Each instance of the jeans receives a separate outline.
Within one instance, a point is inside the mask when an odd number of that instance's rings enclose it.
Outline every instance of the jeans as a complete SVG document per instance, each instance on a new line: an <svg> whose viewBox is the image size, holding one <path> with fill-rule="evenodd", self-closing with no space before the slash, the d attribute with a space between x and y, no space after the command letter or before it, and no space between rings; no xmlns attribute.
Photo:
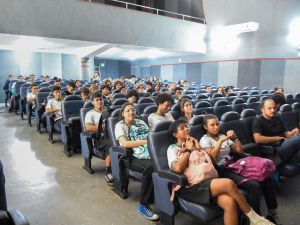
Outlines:
<svg viewBox="0 0 300 225"><path fill-rule="evenodd" d="M147 205L153 203L154 197L154 191L152 179L153 167L150 159L138 159L134 157L133 156L130 160L130 168L134 171L139 172L143 174L142 180L140 202L140 204Z"/></svg>
<svg viewBox="0 0 300 225"><path fill-rule="evenodd" d="M289 162L300 163L300 135L299 137L298 135L284 141L280 146L276 147L275 148L280 158L285 162Z"/></svg>

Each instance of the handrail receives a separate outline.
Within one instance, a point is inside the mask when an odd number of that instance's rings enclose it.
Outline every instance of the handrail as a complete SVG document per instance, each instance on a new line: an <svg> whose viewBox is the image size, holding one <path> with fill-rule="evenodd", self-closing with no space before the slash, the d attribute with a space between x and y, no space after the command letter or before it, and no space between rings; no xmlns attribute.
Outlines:
<svg viewBox="0 0 300 225"><path fill-rule="evenodd" d="M190 16L165 10L163 10L151 7L140 5L132 3L126 2L119 0L108 0L111 2L119 3L124 5L126 9L133 9L129 7L132 6L145 9L152 10L154 11L156 15L163 15L159 13L166 13L172 15L179 16L183 19L181 20L197 22L200 21L200 23L206 24L206 20L202 18ZM96 2L100 3L100 1L98 0L84 0L87 1L90 3L92 2ZM165 15L163 16L168 16L166 15ZM105 2L104 4L106 4ZM171 15L170 17L172 17ZM176 18L178 18L177 16Z"/></svg>

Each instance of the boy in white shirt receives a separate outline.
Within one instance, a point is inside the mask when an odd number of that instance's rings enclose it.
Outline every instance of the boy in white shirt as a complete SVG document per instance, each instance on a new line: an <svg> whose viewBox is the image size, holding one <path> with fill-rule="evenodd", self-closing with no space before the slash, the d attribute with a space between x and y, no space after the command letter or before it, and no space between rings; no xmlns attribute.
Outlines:
<svg viewBox="0 0 300 225"><path fill-rule="evenodd" d="M91 98L93 106L94 104L94 109L93 109L88 112L87 113L85 117L85 127L88 132L98 132L99 130L99 124L101 116L102 116L102 121L103 121L109 117L108 111L104 109L104 99L101 93L102 92L96 91ZM104 148L106 152L105 151L106 156L105 160L106 168L106 172L105 179L108 185L113 185L113 178L111 170L111 161L108 149L108 143L107 143ZM100 150L103 150L103 143L99 143L98 144L97 140L93 143L99 147L100 147L100 144L102 145L102 149ZM103 126L102 129L102 135L107 136L104 134L108 131L104 130L103 131ZM107 141L105 139L101 141Z"/></svg>
<svg viewBox="0 0 300 225"><path fill-rule="evenodd" d="M48 100L46 108L46 112L49 113L54 113L55 115L55 119L54 117L55 124L60 124L62 120L62 115L61 108L62 104L61 91L61 87L59 86L53 86L52 89L52 93L54 97L54 98Z"/></svg>
<svg viewBox="0 0 300 225"><path fill-rule="evenodd" d="M26 98L27 103L29 112L28 120L28 124L31 126L32 126L31 123L32 112L35 111L36 101L36 95L39 89L37 84L33 83L31 86L31 92L28 92Z"/></svg>

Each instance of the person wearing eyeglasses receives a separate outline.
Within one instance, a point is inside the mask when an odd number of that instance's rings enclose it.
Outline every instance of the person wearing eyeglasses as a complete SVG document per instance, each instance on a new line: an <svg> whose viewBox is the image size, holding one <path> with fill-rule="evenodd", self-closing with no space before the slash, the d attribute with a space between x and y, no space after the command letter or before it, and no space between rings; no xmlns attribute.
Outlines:
<svg viewBox="0 0 300 225"><path fill-rule="evenodd" d="M94 104L94 109L93 109L88 112L87 113L85 117L85 127L88 132L96 132L98 133L100 122L102 116L102 121L103 121L109 117L109 115L108 111L104 109L104 100L102 95L100 91L95 91L91 98L91 99L93 106ZM102 143L98 142L101 141L106 141L108 140L100 139L100 136L99 138L94 140L94 145L96 149L101 151L105 151L105 160L106 172L105 179L108 185L112 186L114 181L113 178L111 170L111 160L108 149L108 145L107 144L104 148ZM107 131L102 128L103 132L101 135L108 136L104 133ZM101 150L99 149L101 144Z"/></svg>
<svg viewBox="0 0 300 225"><path fill-rule="evenodd" d="M130 161L130 168L135 171L143 173L141 192L140 199L140 203L138 206L137 211L146 218L150 220L156 220L160 217L155 213L152 210L149 206L149 204L153 203L153 196L154 192L152 180L152 175L153 169L147 145L147 138L149 134L150 130L146 123L142 120L136 118L136 111L133 104L128 102L123 105L120 112L120 117L123 119L117 123L115 127L115 137L119 142L122 147L133 150L133 155Z"/></svg>
<svg viewBox="0 0 300 225"><path fill-rule="evenodd" d="M36 95L39 89L37 84L35 83L34 82L31 86L31 92L28 92L26 97L29 113L28 119L28 123L31 127L31 123L30 123L32 115L32 112L35 111L36 101Z"/></svg>

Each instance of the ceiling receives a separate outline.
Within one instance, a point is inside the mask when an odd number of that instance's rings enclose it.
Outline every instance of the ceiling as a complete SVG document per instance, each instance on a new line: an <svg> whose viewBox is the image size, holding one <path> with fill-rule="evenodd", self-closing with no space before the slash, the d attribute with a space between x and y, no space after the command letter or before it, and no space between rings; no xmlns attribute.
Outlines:
<svg viewBox="0 0 300 225"><path fill-rule="evenodd" d="M178 57L195 54L194 52L184 52L164 49L152 48L137 46L121 45L105 43L101 43L84 41L61 39L18 35L4 34L0 33L0 49L5 50L13 50L23 52L43 52L48 53L67 54L71 54L76 55L80 57L92 57L94 56L107 59L125 60L129 60L152 59L166 57Z"/></svg>

